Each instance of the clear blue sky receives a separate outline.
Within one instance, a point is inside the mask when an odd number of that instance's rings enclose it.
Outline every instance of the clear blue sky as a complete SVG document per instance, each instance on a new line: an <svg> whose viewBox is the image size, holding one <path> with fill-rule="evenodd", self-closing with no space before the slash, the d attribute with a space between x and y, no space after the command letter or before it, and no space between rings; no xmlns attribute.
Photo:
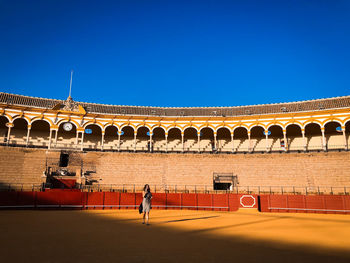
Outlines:
<svg viewBox="0 0 350 263"><path fill-rule="evenodd" d="M112 1L56 1L52 0L32 1L0 0L0 91L39 97L64 99L68 96L70 69L74 70L72 98L81 101L110 104L156 106L230 106L271 103L350 95L350 1L333 0L269 1L260 0L198 1L134 0Z"/></svg>

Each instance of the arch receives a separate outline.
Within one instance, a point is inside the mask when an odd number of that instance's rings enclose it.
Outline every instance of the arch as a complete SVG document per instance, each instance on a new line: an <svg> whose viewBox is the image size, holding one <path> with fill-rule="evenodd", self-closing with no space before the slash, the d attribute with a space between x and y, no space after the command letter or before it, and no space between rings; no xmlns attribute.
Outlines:
<svg viewBox="0 0 350 263"><path fill-rule="evenodd" d="M306 135L308 129L309 132L312 132L311 129L315 132L316 132L317 126L318 126L320 130L320 135L321 133L321 129L323 128L322 124L321 124L318 122L312 122L308 123L304 126L305 132Z"/></svg>
<svg viewBox="0 0 350 263"><path fill-rule="evenodd" d="M13 125L14 125L11 130L10 143L15 144L21 145L25 145L26 143L27 134L28 130L28 123L26 119L22 118L17 118L12 121Z"/></svg>
<svg viewBox="0 0 350 263"><path fill-rule="evenodd" d="M187 127L184 131L184 150L187 151L198 151L198 130L194 127Z"/></svg>
<svg viewBox="0 0 350 263"><path fill-rule="evenodd" d="M286 149L285 146L284 136L283 131L283 126L280 126L282 125L276 123L276 124L269 126L268 131L270 132L270 136L269 134L267 140L267 145L266 145L269 151L278 151Z"/></svg>
<svg viewBox="0 0 350 263"><path fill-rule="evenodd" d="M118 145L118 128L114 125L107 125L109 126L105 126L104 133L104 149L111 150L116 149Z"/></svg>
<svg viewBox="0 0 350 263"><path fill-rule="evenodd" d="M209 152L213 151L217 148L215 148L214 134L214 129L210 127L203 127L200 131L201 134L200 139L200 150L206 152L206 151Z"/></svg>
<svg viewBox="0 0 350 263"><path fill-rule="evenodd" d="M29 142L28 143L29 145L40 146L48 146L49 144L49 139L51 126L49 121L44 119L36 119L31 122L31 126Z"/></svg>
<svg viewBox="0 0 350 263"><path fill-rule="evenodd" d="M308 151L309 150L321 150L323 147L323 139L321 130L322 126L317 122L313 122L306 125L305 126L305 135L307 143L306 143Z"/></svg>
<svg viewBox="0 0 350 263"><path fill-rule="evenodd" d="M23 119L27 122L27 126L30 122L30 118L26 116L16 115L12 118L12 123L17 119Z"/></svg>
<svg viewBox="0 0 350 263"><path fill-rule="evenodd" d="M304 140L302 135L302 131L303 127L298 123L291 123L286 126L286 130L287 146L288 150L296 150L294 151L304 150Z"/></svg>
<svg viewBox="0 0 350 263"><path fill-rule="evenodd" d="M296 125L300 127L300 129L304 129L304 126L301 122L295 121L291 122L290 122L285 125L285 129L287 129L288 126L292 125Z"/></svg>
<svg viewBox="0 0 350 263"><path fill-rule="evenodd" d="M146 124L140 124L136 126L136 131L137 131L142 128L144 127L148 129L150 132L152 129L152 127L150 125Z"/></svg>
<svg viewBox="0 0 350 263"><path fill-rule="evenodd" d="M6 123L8 123L11 121L6 117L8 116L2 115L0 117L0 141L1 143L5 143L7 142L7 138L8 128L6 125Z"/></svg>
<svg viewBox="0 0 350 263"><path fill-rule="evenodd" d="M97 122L95 122L89 121L85 123L82 127L82 128L86 129L87 127L87 126L91 125L95 125L99 127L100 127L101 131L105 130L104 129L103 125Z"/></svg>
<svg viewBox="0 0 350 263"><path fill-rule="evenodd" d="M233 131L235 134L236 130L237 129L242 128L246 129L247 133L249 131L249 127L245 125L242 125L238 126L234 126Z"/></svg>
<svg viewBox="0 0 350 263"><path fill-rule="evenodd" d="M228 152L232 151L231 132L231 131L228 127L224 126L217 128L217 143L216 147L218 151L223 152Z"/></svg>
<svg viewBox="0 0 350 263"><path fill-rule="evenodd" d="M67 121L61 121L58 125L57 138L57 143L55 143L55 145L56 149L58 145L59 148L74 148L76 147L76 143L77 127L75 123L70 121L69 122L72 123L73 127L72 130L68 131L64 130L63 125L67 122L68 122L68 119L64 119Z"/></svg>
<svg viewBox="0 0 350 263"><path fill-rule="evenodd" d="M326 123L325 124L324 129L325 141L325 145L326 143L328 149L344 149L346 143L344 139L342 131L339 132L337 129L338 127L342 127L342 125L340 121L334 120L335 121L330 121Z"/></svg>
<svg viewBox="0 0 350 263"><path fill-rule="evenodd" d="M101 127L101 125L97 123L89 123L86 125L84 125L84 138L83 147L86 149L97 149L101 147L102 143L102 135L103 127ZM91 129L91 134L86 133L87 129Z"/></svg>
<svg viewBox="0 0 350 263"><path fill-rule="evenodd" d="M199 127L199 132L202 132L202 130L207 128L212 130L214 134L214 132L216 132L214 127L210 125L203 125Z"/></svg>
<svg viewBox="0 0 350 263"><path fill-rule="evenodd" d="M194 125L185 125L187 126L183 127L184 128L180 130L183 132L187 129L189 128L193 128L196 129L197 132L199 132L199 130L198 126Z"/></svg>
<svg viewBox="0 0 350 263"><path fill-rule="evenodd" d="M30 123L32 126L35 122L40 121L44 121L48 123L50 127L54 125L51 120L43 118L41 119L40 117L36 117L32 119L31 119Z"/></svg>
<svg viewBox="0 0 350 263"><path fill-rule="evenodd" d="M250 143L249 147L251 151L266 151L267 146L266 143L266 137L264 133L265 132L265 128L263 126L259 125L254 125L256 126L251 127L250 134Z"/></svg>
<svg viewBox="0 0 350 263"><path fill-rule="evenodd" d="M262 130L266 130L266 126L262 124L258 123L256 123L249 126L249 130L251 133L252 129L254 129L256 127L260 127L264 129Z"/></svg>
<svg viewBox="0 0 350 263"><path fill-rule="evenodd" d="M168 151L172 151L177 152L182 151L182 134L181 136L182 130L178 127L174 126L168 129L168 140L167 147Z"/></svg>
<svg viewBox="0 0 350 263"><path fill-rule="evenodd" d="M153 126L153 127L151 131L153 133L155 129L159 128L164 130L164 134L165 133L167 132L166 128L160 125L158 125L160 126L157 125Z"/></svg>
<svg viewBox="0 0 350 263"><path fill-rule="evenodd" d="M56 125L59 127L62 123L68 122L72 123L75 127L76 129L80 128L80 124L74 120L68 118L64 118L64 119L59 120Z"/></svg>
<svg viewBox="0 0 350 263"><path fill-rule="evenodd" d="M335 122L341 125L340 126L344 125L342 124L344 123L340 120L336 118L331 118L333 119L329 119L323 122L323 127L324 127L329 123L331 122Z"/></svg>
<svg viewBox="0 0 350 263"><path fill-rule="evenodd" d="M324 127L322 123L323 122L321 122L317 120L310 120L312 121L307 121L303 123L303 128L306 129L306 126L312 124L317 124L321 127L320 128Z"/></svg>
<svg viewBox="0 0 350 263"><path fill-rule="evenodd" d="M281 128L282 130L282 132L285 128L285 126L281 123L277 122L275 123L268 123L270 124L266 125L266 129L268 130L271 128L269 127L277 126Z"/></svg>
<svg viewBox="0 0 350 263"><path fill-rule="evenodd" d="M119 132L120 128L120 126L114 123L108 123L104 125L104 130L102 131L106 131L107 128L112 126L117 128Z"/></svg>
<svg viewBox="0 0 350 263"><path fill-rule="evenodd" d="M158 151L164 151L166 150L165 143L166 145L165 138L165 133L166 133L164 128L160 126L156 127L152 130L153 136L152 134L153 146L153 150Z"/></svg>

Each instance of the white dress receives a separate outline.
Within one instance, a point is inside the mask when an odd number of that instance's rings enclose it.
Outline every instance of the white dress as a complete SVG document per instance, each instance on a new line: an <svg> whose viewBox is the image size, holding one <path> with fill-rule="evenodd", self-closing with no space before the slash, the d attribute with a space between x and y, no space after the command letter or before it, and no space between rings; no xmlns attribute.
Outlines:
<svg viewBox="0 0 350 263"><path fill-rule="evenodd" d="M152 194L149 192L145 194L143 198L142 204L143 208L143 212L145 213L146 212L150 212L151 206L151 202Z"/></svg>

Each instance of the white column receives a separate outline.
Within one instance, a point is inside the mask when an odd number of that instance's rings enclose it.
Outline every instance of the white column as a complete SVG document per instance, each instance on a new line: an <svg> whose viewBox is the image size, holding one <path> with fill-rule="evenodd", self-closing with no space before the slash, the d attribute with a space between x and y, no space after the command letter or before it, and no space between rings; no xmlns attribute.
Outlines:
<svg viewBox="0 0 350 263"><path fill-rule="evenodd" d="M138 131L134 132L134 152L136 152L136 142L137 136L137 132Z"/></svg>
<svg viewBox="0 0 350 263"><path fill-rule="evenodd" d="M235 151L234 146L234 132L231 132L231 136L232 148L232 152L234 152Z"/></svg>
<svg viewBox="0 0 350 263"><path fill-rule="evenodd" d="M121 132L123 131L118 131L118 151L120 151L120 142Z"/></svg>
<svg viewBox="0 0 350 263"><path fill-rule="evenodd" d="M76 137L75 144L75 148L77 148L78 144L78 140L79 134L78 130L76 130Z"/></svg>
<svg viewBox="0 0 350 263"><path fill-rule="evenodd" d="M12 126L10 126L8 127L7 140L7 144L9 144L10 139L10 135Z"/></svg>
<svg viewBox="0 0 350 263"><path fill-rule="evenodd" d="M27 133L26 142L26 146L28 146L30 133L31 127L31 125L28 125L27 128Z"/></svg>
<svg viewBox="0 0 350 263"><path fill-rule="evenodd" d="M153 148L151 147L153 147L152 138L153 133L151 131L150 134L150 152L153 152Z"/></svg>
<svg viewBox="0 0 350 263"><path fill-rule="evenodd" d="M104 134L105 136L104 132L102 132L101 145L101 149L103 152L104 144Z"/></svg>
<svg viewBox="0 0 350 263"><path fill-rule="evenodd" d="M289 147L286 135L286 130L283 130L283 134L284 142L285 151L288 151L289 149Z"/></svg>
<svg viewBox="0 0 350 263"><path fill-rule="evenodd" d="M57 140L58 134L58 130L55 130L55 148L57 145Z"/></svg>
<svg viewBox="0 0 350 263"><path fill-rule="evenodd" d="M270 151L269 150L268 139L268 130L265 130L266 144L266 152Z"/></svg>
<svg viewBox="0 0 350 263"><path fill-rule="evenodd" d="M84 138L84 131L82 132L81 143L81 151L83 151L84 143L83 144Z"/></svg>
<svg viewBox="0 0 350 263"><path fill-rule="evenodd" d="M325 132L324 127L321 128L322 138L322 147L325 152L327 149L326 140L325 136Z"/></svg>
<svg viewBox="0 0 350 263"><path fill-rule="evenodd" d="M50 128L49 137L48 149L51 149L52 133L53 129L52 131Z"/></svg>
<svg viewBox="0 0 350 263"><path fill-rule="evenodd" d="M341 127L342 131L344 144L344 149L347 150L348 148L346 137L346 135L345 131L346 127L344 126Z"/></svg>
<svg viewBox="0 0 350 263"><path fill-rule="evenodd" d="M165 150L167 153L168 149L168 134L167 133L165 134L166 146L165 144L166 148Z"/></svg>
<svg viewBox="0 0 350 263"><path fill-rule="evenodd" d="M304 151L307 151L307 143L305 135L305 130L303 129L301 130L304 144Z"/></svg>
<svg viewBox="0 0 350 263"><path fill-rule="evenodd" d="M251 152L252 150L251 144L250 131L248 131L248 151Z"/></svg>
<svg viewBox="0 0 350 263"><path fill-rule="evenodd" d="M214 132L214 147L215 149L213 150L217 150L218 149L217 144L217 134L218 133Z"/></svg>
<svg viewBox="0 0 350 263"><path fill-rule="evenodd" d="M181 136L182 146L182 152L184 152L184 132L181 132Z"/></svg>
<svg viewBox="0 0 350 263"><path fill-rule="evenodd" d="M197 132L198 140L198 152L200 152L200 132L201 131Z"/></svg>

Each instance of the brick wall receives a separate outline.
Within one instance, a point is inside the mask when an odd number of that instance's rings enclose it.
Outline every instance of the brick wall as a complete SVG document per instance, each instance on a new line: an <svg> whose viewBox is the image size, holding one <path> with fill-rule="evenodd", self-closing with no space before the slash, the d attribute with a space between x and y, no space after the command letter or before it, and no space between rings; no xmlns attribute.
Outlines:
<svg viewBox="0 0 350 263"><path fill-rule="evenodd" d="M163 184L172 185L212 185L212 177L214 172L221 173L232 173L238 176L240 186L272 186L333 186L337 187L350 186L350 152L313 153L253 154L220 155L206 154L173 154L125 153L89 152L87 153L80 153L83 160L95 164L97 173L93 176L100 179L100 183L107 184L142 184L146 183L159 185ZM48 152L47 150L4 147L0 147L0 182L4 183L25 182L41 182L41 177L45 167L45 161L47 156L59 158L59 152Z"/></svg>

